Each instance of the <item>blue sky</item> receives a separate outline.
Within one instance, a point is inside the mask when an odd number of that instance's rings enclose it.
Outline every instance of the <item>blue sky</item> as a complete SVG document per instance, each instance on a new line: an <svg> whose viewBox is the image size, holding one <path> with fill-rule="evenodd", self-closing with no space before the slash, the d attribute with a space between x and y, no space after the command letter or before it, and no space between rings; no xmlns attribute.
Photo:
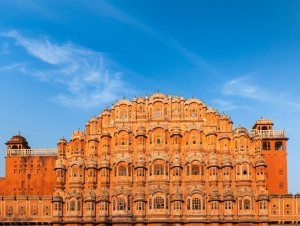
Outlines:
<svg viewBox="0 0 300 226"><path fill-rule="evenodd" d="M193 96L200 99L232 117L235 127L240 125L250 128L258 118L265 117L273 120L277 129L286 129L288 137L289 191L295 193L300 191L299 169L300 123L300 75L300 1L295 0L269 1L170 1L155 0L151 1L97 1L24 1L2 0L0 10L0 105L0 131L1 163L4 165L4 143L13 135L20 131L28 140L32 147L55 147L58 139L64 135L67 139L75 129L83 128L88 119L119 98L138 96L158 91L173 94L187 98ZM2 166L0 173L5 174Z"/></svg>

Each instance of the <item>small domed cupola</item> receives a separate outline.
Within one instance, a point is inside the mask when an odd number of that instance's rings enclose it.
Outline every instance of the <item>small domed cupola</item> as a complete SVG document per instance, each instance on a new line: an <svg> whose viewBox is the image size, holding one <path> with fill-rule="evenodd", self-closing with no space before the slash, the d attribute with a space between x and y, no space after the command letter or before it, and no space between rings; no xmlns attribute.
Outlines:
<svg viewBox="0 0 300 226"><path fill-rule="evenodd" d="M7 145L7 149L30 149L30 145L29 147L27 140L24 137L20 135L20 133L17 135L13 136L10 140L5 143Z"/></svg>

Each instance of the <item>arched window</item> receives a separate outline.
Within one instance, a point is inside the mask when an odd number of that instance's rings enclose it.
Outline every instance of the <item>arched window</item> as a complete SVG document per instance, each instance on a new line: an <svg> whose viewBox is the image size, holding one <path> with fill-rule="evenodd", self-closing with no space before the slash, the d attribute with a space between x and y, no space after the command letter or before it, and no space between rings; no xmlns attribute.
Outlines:
<svg viewBox="0 0 300 226"><path fill-rule="evenodd" d="M131 208L131 196L128 196L128 208L126 209L130 210Z"/></svg>
<svg viewBox="0 0 300 226"><path fill-rule="evenodd" d="M154 167L154 175L162 175L164 174L163 170L164 172L163 167L161 164L155 164Z"/></svg>
<svg viewBox="0 0 300 226"><path fill-rule="evenodd" d="M153 199L149 198L149 209L152 209L152 200Z"/></svg>
<svg viewBox="0 0 300 226"><path fill-rule="evenodd" d="M201 165L201 175L204 175L205 173L205 166L203 162Z"/></svg>
<svg viewBox="0 0 300 226"><path fill-rule="evenodd" d="M132 168L130 164L128 167L128 176L131 176Z"/></svg>
<svg viewBox="0 0 300 226"><path fill-rule="evenodd" d="M225 204L225 209L232 209L232 202L230 201L226 201Z"/></svg>
<svg viewBox="0 0 300 226"><path fill-rule="evenodd" d="M201 208L201 204L199 198L194 198L192 201L192 209L195 210L199 210Z"/></svg>
<svg viewBox="0 0 300 226"><path fill-rule="evenodd" d="M124 135L123 137L120 138L120 145L123 146L126 144Z"/></svg>
<svg viewBox="0 0 300 226"><path fill-rule="evenodd" d="M283 150L283 142L275 142L275 150Z"/></svg>
<svg viewBox="0 0 300 226"><path fill-rule="evenodd" d="M152 165L149 165L149 175L152 176Z"/></svg>
<svg viewBox="0 0 300 226"><path fill-rule="evenodd" d="M264 201L260 201L259 204L260 209L266 209L266 202Z"/></svg>
<svg viewBox="0 0 300 226"><path fill-rule="evenodd" d="M119 166L118 171L118 175L121 176L126 176L126 167L124 166Z"/></svg>
<svg viewBox="0 0 300 226"><path fill-rule="evenodd" d="M71 200L70 203L70 211L75 211L76 207L75 205L76 205L74 200Z"/></svg>
<svg viewBox="0 0 300 226"><path fill-rule="evenodd" d="M196 109L192 109L191 112L190 116L191 114L191 117L196 117L197 116Z"/></svg>
<svg viewBox="0 0 300 226"><path fill-rule="evenodd" d="M244 201L244 209L249 210L250 208L250 200L246 199Z"/></svg>
<svg viewBox="0 0 300 226"><path fill-rule="evenodd" d="M81 201L79 200L77 200L77 210L80 211L81 211Z"/></svg>
<svg viewBox="0 0 300 226"><path fill-rule="evenodd" d="M192 144L196 144L196 137L194 135L192 138Z"/></svg>
<svg viewBox="0 0 300 226"><path fill-rule="evenodd" d="M193 164L192 167L192 175L199 175L200 173L200 169L198 164Z"/></svg>
<svg viewBox="0 0 300 226"><path fill-rule="evenodd" d="M265 150L270 150L270 142L263 142L262 145L262 149Z"/></svg>
<svg viewBox="0 0 300 226"><path fill-rule="evenodd" d="M122 119L126 119L126 114L125 110L122 109L120 113L120 118Z"/></svg>
<svg viewBox="0 0 300 226"><path fill-rule="evenodd" d="M154 199L154 208L157 209L164 209L164 199L162 197L158 196Z"/></svg>
<svg viewBox="0 0 300 226"><path fill-rule="evenodd" d="M242 170L242 174L245 175L249 174L248 173L247 168L246 166L243 166Z"/></svg>
<svg viewBox="0 0 300 226"><path fill-rule="evenodd" d="M191 166L187 165L186 172L187 175L190 175L190 167Z"/></svg>
<svg viewBox="0 0 300 226"><path fill-rule="evenodd" d="M159 136L157 136L156 142L157 144L161 144L161 137Z"/></svg>
<svg viewBox="0 0 300 226"><path fill-rule="evenodd" d="M126 210L126 202L124 198L118 198L117 201L117 210Z"/></svg>
<svg viewBox="0 0 300 226"><path fill-rule="evenodd" d="M175 167L173 172L173 176L179 176L180 174L180 167Z"/></svg>

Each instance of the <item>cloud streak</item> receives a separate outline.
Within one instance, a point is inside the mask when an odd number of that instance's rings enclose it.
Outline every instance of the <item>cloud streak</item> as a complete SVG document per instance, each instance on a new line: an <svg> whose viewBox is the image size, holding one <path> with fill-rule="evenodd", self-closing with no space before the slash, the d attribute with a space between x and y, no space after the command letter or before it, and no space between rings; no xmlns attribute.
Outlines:
<svg viewBox="0 0 300 226"><path fill-rule="evenodd" d="M235 105L234 102L232 100L228 100L222 99L218 98L220 99L215 99L213 100L213 104L215 104L219 110L220 109L226 111L233 110L241 108L245 108L246 107Z"/></svg>
<svg viewBox="0 0 300 226"><path fill-rule="evenodd" d="M223 86L222 90L222 94L226 96L234 96L246 98L274 105L284 106L294 111L300 111L300 101L299 97L292 97L287 94L283 92L275 92L271 90L262 87L258 85L253 84L250 78L255 74L251 73L252 74L243 75L230 80L226 82Z"/></svg>
<svg viewBox="0 0 300 226"><path fill-rule="evenodd" d="M128 88L126 84L122 79L123 75L120 71L113 69L109 60L102 53L94 51L69 43L60 45L49 41L48 39L44 37L37 39L25 37L16 31L2 33L2 36L15 40L16 44L26 49L27 53L45 64L42 68L34 69L24 64L17 64L4 66L1 70L17 70L35 77L43 81L61 85L63 91L57 94L53 99L60 104L81 108L99 107L100 104L108 104L121 97L121 94L128 93Z"/></svg>

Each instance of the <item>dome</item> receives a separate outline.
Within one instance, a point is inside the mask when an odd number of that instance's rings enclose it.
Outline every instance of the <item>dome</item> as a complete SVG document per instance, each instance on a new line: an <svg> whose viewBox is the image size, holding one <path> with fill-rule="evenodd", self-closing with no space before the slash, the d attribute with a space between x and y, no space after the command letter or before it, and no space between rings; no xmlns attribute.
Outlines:
<svg viewBox="0 0 300 226"><path fill-rule="evenodd" d="M194 98L189 98L189 99L185 101L185 105L188 105L192 103L196 103L200 105L201 104L203 103L198 99Z"/></svg>
<svg viewBox="0 0 300 226"><path fill-rule="evenodd" d="M232 167L232 162L229 156L228 155L226 156L222 159L221 166L224 167Z"/></svg>
<svg viewBox="0 0 300 226"><path fill-rule="evenodd" d="M226 121L227 117L224 112L220 115L220 120L225 119Z"/></svg>
<svg viewBox="0 0 300 226"><path fill-rule="evenodd" d="M106 157L102 158L104 157L100 158L98 159L100 159L99 164L99 169L104 168L110 168L110 162L109 161Z"/></svg>
<svg viewBox="0 0 300 226"><path fill-rule="evenodd" d="M219 140L224 139L230 139L230 136L226 133L222 134L221 133Z"/></svg>
<svg viewBox="0 0 300 226"><path fill-rule="evenodd" d="M142 126L138 127L138 129L136 131L136 137L141 136L147 137L147 135L146 130L144 126Z"/></svg>
<svg viewBox="0 0 300 226"><path fill-rule="evenodd" d="M61 160L56 160L55 165L55 169L61 169L66 170L66 167L63 161Z"/></svg>
<svg viewBox="0 0 300 226"><path fill-rule="evenodd" d="M58 144L63 143L67 143L67 140L63 137L64 138L60 138L58 142Z"/></svg>
<svg viewBox="0 0 300 226"><path fill-rule="evenodd" d="M24 137L19 134L14 136L11 139L5 143L8 147L10 149L30 149L30 145L29 147L27 140Z"/></svg>
<svg viewBox="0 0 300 226"><path fill-rule="evenodd" d="M215 155L213 154L214 155L210 155L209 158L208 166L211 167L218 166L218 161Z"/></svg>
<svg viewBox="0 0 300 226"><path fill-rule="evenodd" d="M261 193L263 194L259 194L257 197L257 201L269 201L269 199L268 195Z"/></svg>
<svg viewBox="0 0 300 226"><path fill-rule="evenodd" d="M158 92L153 94L150 96L150 102L160 101L165 102L167 99L165 95L161 93Z"/></svg>
<svg viewBox="0 0 300 226"><path fill-rule="evenodd" d="M144 201L145 199L145 194L143 193L137 193L135 196L134 202L135 200L135 202L140 201Z"/></svg>
<svg viewBox="0 0 300 226"><path fill-rule="evenodd" d="M133 103L128 100L124 98L125 99L120 100L116 102L115 106L126 105L131 106L129 105L133 105L131 104Z"/></svg>
<svg viewBox="0 0 300 226"><path fill-rule="evenodd" d="M179 102L179 98L175 95L174 94L172 101L173 102Z"/></svg>
<svg viewBox="0 0 300 226"><path fill-rule="evenodd" d="M85 198L85 201L89 201L92 202L90 201L94 202L96 199L95 193L93 191L89 191Z"/></svg>
<svg viewBox="0 0 300 226"><path fill-rule="evenodd" d="M234 195L233 195L232 191L227 190L227 192L226 190L223 196L223 201L235 201Z"/></svg>
<svg viewBox="0 0 300 226"><path fill-rule="evenodd" d="M53 197L53 202L58 202L62 203L63 202L63 198L59 195L57 195Z"/></svg>
<svg viewBox="0 0 300 226"><path fill-rule="evenodd" d="M88 158L86 164L86 169L88 169L92 168L97 169L97 163L96 159L92 156L93 157Z"/></svg>
<svg viewBox="0 0 300 226"><path fill-rule="evenodd" d="M144 103L144 98L143 97L139 97L137 101L137 103Z"/></svg>
<svg viewBox="0 0 300 226"><path fill-rule="evenodd" d="M206 136L213 135L217 136L217 134L215 130L211 129L210 128L210 132L209 130L206 134Z"/></svg>
<svg viewBox="0 0 300 226"><path fill-rule="evenodd" d="M273 125L273 124L272 120L267 119L265 118L260 118L262 119L258 119L256 122L256 124L266 124Z"/></svg>
<svg viewBox="0 0 300 226"><path fill-rule="evenodd" d="M171 137L176 135L183 136L181 135L181 131L180 127L173 127L171 130L171 134L170 135Z"/></svg>
<svg viewBox="0 0 300 226"><path fill-rule="evenodd" d="M261 158L257 160L255 164L255 167L264 166L266 166L266 164L263 158Z"/></svg>
<svg viewBox="0 0 300 226"><path fill-rule="evenodd" d="M111 139L111 137L110 133L106 132L104 132L101 134L101 138L106 137L110 137Z"/></svg>
<svg viewBox="0 0 300 226"><path fill-rule="evenodd" d="M171 199L173 201L183 201L182 194L180 193L174 193L176 194L172 194Z"/></svg>
<svg viewBox="0 0 300 226"><path fill-rule="evenodd" d="M139 155L136 162L135 168L146 168L146 162L144 157L141 152L140 154L139 152Z"/></svg>
<svg viewBox="0 0 300 226"><path fill-rule="evenodd" d="M213 190L210 196L210 200L208 201L220 201L220 196L217 190Z"/></svg>
<svg viewBox="0 0 300 226"><path fill-rule="evenodd" d="M247 129L243 127L239 127L235 129L234 132L234 136L237 137L235 136L240 136L245 135L243 136L249 137L249 134Z"/></svg>
<svg viewBox="0 0 300 226"><path fill-rule="evenodd" d="M80 140L84 140L85 138L85 133L79 129L79 130L74 131L71 137L71 140L80 139Z"/></svg>
<svg viewBox="0 0 300 226"><path fill-rule="evenodd" d="M213 106L209 106L207 110L207 113L214 113L215 112L213 108L211 107Z"/></svg>
<svg viewBox="0 0 300 226"><path fill-rule="evenodd" d="M172 165L171 164L172 169L174 167L181 167L181 162L180 158L178 154L175 154L173 158Z"/></svg>
<svg viewBox="0 0 300 226"><path fill-rule="evenodd" d="M100 196L99 194L98 199L101 203L101 201L108 202L109 202L109 193L107 189L101 189Z"/></svg>
<svg viewBox="0 0 300 226"><path fill-rule="evenodd" d="M94 115L92 118L91 116L90 122L94 122L98 120L97 119Z"/></svg>

